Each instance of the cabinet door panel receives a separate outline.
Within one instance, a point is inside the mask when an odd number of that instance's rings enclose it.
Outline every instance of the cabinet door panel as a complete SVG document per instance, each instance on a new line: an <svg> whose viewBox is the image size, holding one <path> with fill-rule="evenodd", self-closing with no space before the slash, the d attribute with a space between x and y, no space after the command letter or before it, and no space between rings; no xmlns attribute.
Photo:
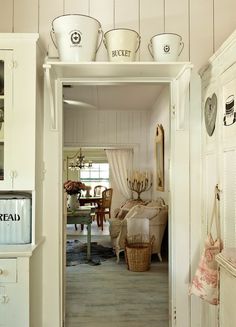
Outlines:
<svg viewBox="0 0 236 327"><path fill-rule="evenodd" d="M5 259L0 259L0 263L3 260L5 265L11 270L17 269L15 271L17 278L15 282L8 282L0 283L0 327L11 327L15 326L20 327L29 327L29 258L19 257L20 258ZM11 265L9 265L9 261L13 261Z"/></svg>
<svg viewBox="0 0 236 327"><path fill-rule="evenodd" d="M13 102L12 111L11 130L12 134L11 138L12 146L12 155L14 159L12 170L14 174L13 189L29 190L34 189L35 183L34 179L35 177L35 153L36 131L36 112L35 108L36 104L36 46L29 47L25 52L26 44L21 45L19 45L14 49L13 56L16 66L13 71Z"/></svg>
<svg viewBox="0 0 236 327"><path fill-rule="evenodd" d="M12 133L11 129L12 117L12 50L1 50L0 53L0 85L0 110L1 114L0 120L2 120L0 123L0 185L0 189L11 189L12 185L11 180L11 176L13 160L12 147Z"/></svg>
<svg viewBox="0 0 236 327"><path fill-rule="evenodd" d="M4 84L0 96L0 190L33 190L35 187L35 153L36 131L36 45L36 38L27 39L19 35L19 40L6 43L6 41L0 39L0 81ZM1 121L1 115L3 112L3 124Z"/></svg>

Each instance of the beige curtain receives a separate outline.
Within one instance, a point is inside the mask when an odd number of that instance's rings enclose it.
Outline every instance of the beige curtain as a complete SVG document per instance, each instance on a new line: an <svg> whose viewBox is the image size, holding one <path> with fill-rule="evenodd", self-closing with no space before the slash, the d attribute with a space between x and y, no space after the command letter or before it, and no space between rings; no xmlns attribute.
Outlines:
<svg viewBox="0 0 236 327"><path fill-rule="evenodd" d="M127 185L127 173L132 170L133 153L133 149L107 149L105 150L107 157L115 183L118 189L126 199L128 199L132 197L132 193L129 189Z"/></svg>

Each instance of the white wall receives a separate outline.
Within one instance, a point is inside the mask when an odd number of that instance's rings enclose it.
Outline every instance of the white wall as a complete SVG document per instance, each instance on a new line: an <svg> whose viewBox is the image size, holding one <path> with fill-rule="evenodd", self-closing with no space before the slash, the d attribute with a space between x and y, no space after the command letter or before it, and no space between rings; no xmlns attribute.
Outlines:
<svg viewBox="0 0 236 327"><path fill-rule="evenodd" d="M64 147L74 147L78 146L85 147L99 146L97 147L114 146L129 146L134 148L134 153L135 165L140 166L139 160L142 156L145 162L147 159L147 131L148 111L128 111L122 110L118 111L114 110L110 111L98 110L99 111L93 110L85 111L87 110L69 109L71 110L65 110L64 119Z"/></svg>
<svg viewBox="0 0 236 327"><path fill-rule="evenodd" d="M49 35L52 20L57 16L66 13L78 13L89 14L95 17L101 21L104 31L114 27L129 27L135 29L140 32L142 38L141 47L138 55L138 59L143 60L152 60L147 48L150 37L157 33L165 31L178 33L183 36L185 47L180 60L190 60L194 64L196 69L202 66L223 41L236 27L235 13L236 7L236 2L232 0L193 0L113 0L49 0L23 0L19 1L11 0L0 0L1 9L0 14L0 32L39 32L42 43L45 49L49 50L49 55L57 55ZM56 294L59 283L55 280L46 280L44 292L44 297L43 308L46 313L43 319L45 327L58 324L54 319L58 313L55 307L52 311L47 304L47 300L53 301L52 292ZM57 219L57 209L51 222L44 221L44 232L47 237L54 241L52 245L54 247L59 242L57 232L53 227L53 219ZM47 270L51 270L55 269L54 260L49 260L43 264L50 264L44 268L45 272L45 276L47 276ZM102 46L98 53L97 60L106 60L106 51ZM45 252L52 250L52 247L46 246ZM196 227L201 221L196 218ZM195 106L195 110L200 110L200 107Z"/></svg>
<svg viewBox="0 0 236 327"><path fill-rule="evenodd" d="M235 228L236 224L235 205L236 187L235 189L236 153L236 127L235 123L224 125L224 119L226 112L226 105L228 97L236 94L236 67L235 62L236 40L236 33L233 33L230 37L213 57L209 60L209 64L203 74L203 81L202 88L204 105L207 97L211 97L214 92L217 96L217 112L215 128L213 135L209 136L206 131L204 118L202 121L202 186L203 193L202 212L202 223L203 227L202 234L203 241L209 231L209 222L212 215L215 185L218 184L220 191L219 212L219 216L221 228L221 238L224 248L235 248L236 244L236 237ZM235 316L230 313L226 304L221 297L221 293L228 293L229 299L232 293L228 286L227 292L221 288L220 295L220 306L212 306L205 303L202 310L203 316L203 321L207 321L209 327L213 327L217 325L218 311L220 307L220 316L232 316L230 321L232 326L236 326ZM215 223L213 223L212 234L214 240L217 236ZM220 285L226 285L224 280L220 281Z"/></svg>
<svg viewBox="0 0 236 327"><path fill-rule="evenodd" d="M152 198L155 199L158 197L162 197L168 204L169 188L169 163L170 143L169 136L170 132L169 128L170 128L169 116L170 108L170 101L169 86L165 86L162 90L157 100L150 113L149 128L149 156L153 173L153 177ZM164 192L158 191L156 189L155 171L156 161L154 147L155 143L154 143L156 132L157 124L162 124L164 131Z"/></svg>
<svg viewBox="0 0 236 327"><path fill-rule="evenodd" d="M116 27L128 27L136 30L141 34L142 40L140 50L138 55L138 59L143 60L152 60L147 47L148 42L153 35L164 32L174 32L180 34L183 38L185 45L183 53L182 52L180 60L191 60L197 69L204 64L211 55L231 33L236 27L235 15L236 3L234 0L226 0L223 2L220 0L181 0L177 1L171 0L73 0L50 0L50 7L48 0L23 0L19 1L11 0L0 0L1 9L0 14L0 32L39 32L41 40L45 48L48 49L50 55L56 55L57 53L49 35L52 21L57 16L68 13L80 13L90 15L98 19L101 23L104 31ZM97 58L99 60L107 60L105 46L101 46Z"/></svg>

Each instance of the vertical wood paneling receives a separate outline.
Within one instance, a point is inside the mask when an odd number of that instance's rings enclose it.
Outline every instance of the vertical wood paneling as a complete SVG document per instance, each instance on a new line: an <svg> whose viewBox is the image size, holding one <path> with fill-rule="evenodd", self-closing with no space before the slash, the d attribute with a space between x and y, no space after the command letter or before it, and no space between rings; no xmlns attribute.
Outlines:
<svg viewBox="0 0 236 327"><path fill-rule="evenodd" d="M214 15L215 37L215 50L219 48L219 47L231 33L235 30L236 26L236 20L235 16L236 8L236 1L234 0L227 0L223 1L219 0L214 0Z"/></svg>
<svg viewBox="0 0 236 327"><path fill-rule="evenodd" d="M84 121L83 127L84 131L83 138L82 142L96 144L98 140L98 112L96 111L90 110L92 111L85 111L81 112L81 115L83 115Z"/></svg>
<svg viewBox="0 0 236 327"><path fill-rule="evenodd" d="M101 111L99 112L98 125L99 125L98 129L97 140L102 144L115 144L117 143L116 136L116 112L114 111Z"/></svg>
<svg viewBox="0 0 236 327"><path fill-rule="evenodd" d="M140 158L142 158L142 160L140 160L140 168L146 170L149 165L148 158L148 148L147 143L148 133L147 135L148 125L149 121L148 120L147 112L142 111L142 112L139 113L140 127L139 134L139 138L138 140L140 144Z"/></svg>
<svg viewBox="0 0 236 327"><path fill-rule="evenodd" d="M128 1L124 0L50 0L50 7L47 0L21 0L23 1L12 0L6 1L0 0L0 6L5 9L0 11L0 32L35 32L39 31L42 42L46 49L49 49L50 56L57 56L58 54L50 38L51 23L54 18L64 13L76 13L89 14L101 21L104 31L114 27L125 27L134 29L140 32L142 39L141 43L140 60L152 60L147 47L149 40L153 35L163 31L165 21L165 32L175 32L181 35L184 39L185 47L180 57L180 60L189 60L189 29L190 31L190 59L197 68L204 64L212 53L213 37L216 50L236 27L235 12L236 8L236 4L235 0L227 0L223 2L220 0L181 0L177 2L173 0L149 0L148 3L144 0L132 0ZM103 44L97 54L97 60L106 60L107 54ZM214 20L213 17L213 6L214 8ZM214 36L213 33L213 22L214 24ZM190 8L187 7L190 1Z"/></svg>
<svg viewBox="0 0 236 327"><path fill-rule="evenodd" d="M39 27L39 31L44 47L49 49L49 53L52 57L58 55L50 38L49 34L51 27L51 23L54 18L64 13L76 13L89 14L101 20L104 31L114 27L125 27L134 29L140 32L142 38L140 56L141 60L152 60L147 48L150 37L159 32L162 32L164 23L165 22L165 32L175 32L181 35L184 39L185 47L180 57L180 60L189 60L189 28L191 40L190 47L191 54L190 59L197 68L204 64L212 52L213 44L213 36L215 41L215 49L217 49L236 27L235 12L236 8L236 4L235 0L227 0L223 2L221 0L180 0L177 2L173 0L150 0L147 2L144 0L132 0L128 1L124 0L50 0L50 7L47 0L25 0L19 1L15 0L0 0L1 9L0 14L0 32L37 32ZM97 57L98 61L106 59L106 51L102 44ZM213 20L214 22L214 37L213 34ZM188 8L188 1L190 1L190 8ZM163 10L165 10L165 14L163 18ZM213 17L213 6L214 8L214 20Z"/></svg>
<svg viewBox="0 0 236 327"><path fill-rule="evenodd" d="M50 37L50 32L52 24L53 19L63 14L63 0L50 0L50 6L48 0L40 0L39 15L39 30L41 42L47 51L49 56L51 57L56 56L58 56L58 53L53 44Z"/></svg>
<svg viewBox="0 0 236 327"><path fill-rule="evenodd" d="M90 15L95 18L99 20L102 26L103 32L105 32L108 30L112 29L114 25L114 19L113 15L114 11L114 4L113 0L99 0L101 1L94 0L90 0ZM107 59L107 52L103 42L102 42L96 56L96 61L106 61ZM100 40L102 36L103 35L100 35Z"/></svg>
<svg viewBox="0 0 236 327"><path fill-rule="evenodd" d="M19 1L14 1L14 32L38 32L38 16L39 0L23 0Z"/></svg>
<svg viewBox="0 0 236 327"><path fill-rule="evenodd" d="M110 111L96 111L72 110L66 109L64 117L64 145L67 146L83 143L87 145L102 144L102 145L113 144L135 144L139 145L139 151L138 156L144 160L142 164L146 167L148 166L146 161L148 153L147 147L148 113L143 111Z"/></svg>
<svg viewBox="0 0 236 327"><path fill-rule="evenodd" d="M223 200L224 208L224 217L222 217L224 222L224 247L236 247L236 232L235 228L236 216L235 208L236 192L236 160L235 149L232 150L224 152L224 182L223 186L224 194L224 202Z"/></svg>
<svg viewBox="0 0 236 327"><path fill-rule="evenodd" d="M139 17L139 1L135 0L128 0L130 1L122 0L115 0L115 23L114 21L115 28L128 28L133 29L140 34ZM139 60L140 50L138 50L136 56L136 61L138 61Z"/></svg>
<svg viewBox="0 0 236 327"><path fill-rule="evenodd" d="M89 13L89 0L65 0L65 14L83 14L88 15Z"/></svg>
<svg viewBox="0 0 236 327"><path fill-rule="evenodd" d="M126 28L130 28L135 30L139 33L139 1L135 0L128 0L130 1L124 0L116 0L115 3L115 28L122 28L122 27Z"/></svg>
<svg viewBox="0 0 236 327"><path fill-rule="evenodd" d="M129 112L125 111L120 111L116 113L117 127L117 143L125 144L129 138Z"/></svg>
<svg viewBox="0 0 236 327"><path fill-rule="evenodd" d="M213 0L190 0L190 54L191 62L194 62L194 68L197 70L206 63L208 59L213 53Z"/></svg>
<svg viewBox="0 0 236 327"><path fill-rule="evenodd" d="M147 5L147 0L140 0L140 33L141 37L140 54L140 61L153 61L152 57L149 52L148 48L148 44L152 36L156 34L164 32L164 0L149 0Z"/></svg>
<svg viewBox="0 0 236 327"><path fill-rule="evenodd" d="M0 32L3 33L8 32L12 32L13 30L13 0L7 0L9 1L4 0L0 0L0 9L1 7L0 14Z"/></svg>
<svg viewBox="0 0 236 327"><path fill-rule="evenodd" d="M74 143L78 144L78 142L82 142L84 139L84 119L83 112L81 111L75 110L73 113L73 119L76 125L75 124L76 128L74 135Z"/></svg>
<svg viewBox="0 0 236 327"><path fill-rule="evenodd" d="M64 143L66 144L70 143L69 144L73 143L82 138L83 132L83 122L80 118L79 114L75 113L75 111L73 110L65 110L64 113Z"/></svg>
<svg viewBox="0 0 236 327"><path fill-rule="evenodd" d="M129 137L129 143L140 143L140 142L142 139L142 124L140 116L141 116L141 113L137 111L138 112L134 111L130 112L129 128L130 132Z"/></svg>
<svg viewBox="0 0 236 327"><path fill-rule="evenodd" d="M179 61L188 61L189 59L189 15L188 0L181 0L177 1L173 0L165 0L165 32L172 32L181 35L184 43L184 48L179 58Z"/></svg>

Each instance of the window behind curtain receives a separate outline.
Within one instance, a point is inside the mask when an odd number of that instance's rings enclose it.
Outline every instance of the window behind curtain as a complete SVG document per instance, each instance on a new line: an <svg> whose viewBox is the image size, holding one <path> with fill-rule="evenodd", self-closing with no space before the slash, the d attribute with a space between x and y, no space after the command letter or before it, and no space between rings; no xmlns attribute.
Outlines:
<svg viewBox="0 0 236 327"><path fill-rule="evenodd" d="M97 185L101 185L106 186L108 189L110 185L109 180L109 164L107 163L94 163L93 161L91 168L80 169L80 180L87 185L91 186L91 190L90 194L93 195L94 191L94 187Z"/></svg>

